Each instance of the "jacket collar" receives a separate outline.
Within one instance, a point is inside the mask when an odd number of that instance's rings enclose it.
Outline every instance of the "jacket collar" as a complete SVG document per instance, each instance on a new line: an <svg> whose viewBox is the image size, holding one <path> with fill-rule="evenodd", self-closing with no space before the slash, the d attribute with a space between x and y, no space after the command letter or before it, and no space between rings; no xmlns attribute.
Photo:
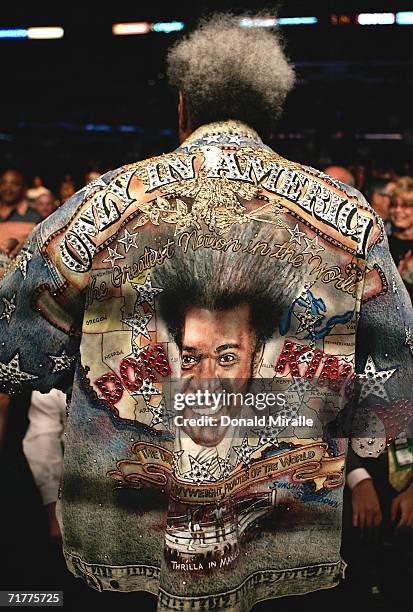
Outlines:
<svg viewBox="0 0 413 612"><path fill-rule="evenodd" d="M209 123L198 128L181 144L179 148L190 150L194 146L200 146L206 144L222 144L237 145L246 144L261 147L265 146L257 132L243 122L232 120Z"/></svg>

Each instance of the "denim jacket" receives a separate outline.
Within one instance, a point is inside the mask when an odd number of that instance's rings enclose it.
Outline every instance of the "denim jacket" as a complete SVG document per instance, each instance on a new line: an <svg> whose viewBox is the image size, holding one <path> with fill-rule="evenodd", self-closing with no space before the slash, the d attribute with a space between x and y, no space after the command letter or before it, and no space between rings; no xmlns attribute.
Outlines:
<svg viewBox="0 0 413 612"><path fill-rule="evenodd" d="M15 393L30 388L44 392L72 387L67 423L60 505L64 552L69 569L98 590L126 591L145 590L158 595L158 610L229 610L247 612L260 600L328 588L339 581L346 567L340 556L341 517L345 459L348 437L359 456L378 456L389 439L408 426L412 413L410 391L413 369L413 320L409 297L390 257L383 225L360 193L309 167L283 159L262 142L258 134L244 124L231 121L199 127L176 151L111 171L78 192L58 210L36 227L0 283L0 390Z"/></svg>

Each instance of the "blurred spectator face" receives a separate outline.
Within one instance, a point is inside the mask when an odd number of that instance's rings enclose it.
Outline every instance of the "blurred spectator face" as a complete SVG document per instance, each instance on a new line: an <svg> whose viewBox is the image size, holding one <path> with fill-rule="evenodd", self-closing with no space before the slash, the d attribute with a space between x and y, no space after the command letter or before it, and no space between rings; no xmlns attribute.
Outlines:
<svg viewBox="0 0 413 612"><path fill-rule="evenodd" d="M396 187L396 182L392 181L390 181L386 184L385 188L385 192L391 197L391 196L393 192Z"/></svg>
<svg viewBox="0 0 413 612"><path fill-rule="evenodd" d="M358 186L356 187L361 190L364 187L365 183L365 167L362 165L358 165L354 170L354 176L353 183L346 183L354 186L354 185ZM342 181L345 182L347 181Z"/></svg>
<svg viewBox="0 0 413 612"><path fill-rule="evenodd" d="M17 205L20 201L24 199L25 193L25 188L23 176L17 170L7 170L0 176L0 201L7 206L12 206Z"/></svg>
<svg viewBox="0 0 413 612"><path fill-rule="evenodd" d="M47 218L50 214L56 210L55 201L54 197L52 193L45 194L39 196L33 204L33 208L41 215L43 219Z"/></svg>
<svg viewBox="0 0 413 612"><path fill-rule="evenodd" d="M396 230L407 231L405 230L413 229L413 192L408 194L402 194L396 195L392 198L389 209L390 215L390 219Z"/></svg>
<svg viewBox="0 0 413 612"><path fill-rule="evenodd" d="M66 177L64 182L61 185L59 191L59 198L62 204L68 200L75 192L75 188L72 182L70 182L70 177Z"/></svg>
<svg viewBox="0 0 413 612"><path fill-rule="evenodd" d="M33 186L37 188L42 186L42 181L41 177L37 176L35 176L33 180Z"/></svg>
<svg viewBox="0 0 413 612"><path fill-rule="evenodd" d="M389 209L391 198L391 194L385 188L382 190L373 191L370 203L373 208L383 220L387 220L389 217Z"/></svg>
<svg viewBox="0 0 413 612"><path fill-rule="evenodd" d="M85 174L85 183L87 184L99 178L101 175L99 172L95 171L91 171Z"/></svg>
<svg viewBox="0 0 413 612"><path fill-rule="evenodd" d="M333 178L338 180L348 185L353 186L355 185L355 180L353 175L346 168L339 166L329 166L323 171L327 174Z"/></svg>

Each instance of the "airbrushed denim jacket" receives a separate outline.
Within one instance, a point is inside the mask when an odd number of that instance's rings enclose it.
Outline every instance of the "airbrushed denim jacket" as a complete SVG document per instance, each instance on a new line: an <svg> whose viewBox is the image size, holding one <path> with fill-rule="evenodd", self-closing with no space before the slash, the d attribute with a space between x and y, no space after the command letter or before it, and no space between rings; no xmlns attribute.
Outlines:
<svg viewBox="0 0 413 612"><path fill-rule="evenodd" d="M386 441L408 426L412 416L413 322L410 300L389 254L384 227L361 194L313 169L284 159L268 148L251 128L231 121L199 127L176 151L114 170L83 188L50 217L37 226L0 283L0 390L16 393L28 387L42 392L73 387L68 408L64 463L59 502L64 552L69 569L97 590L128 591L145 590L158 595L158 610L229 610L247 612L260 600L335 586L346 568L340 556L341 516L347 438L360 456L375 456L385 449ZM196 388L204 391L210 384L222 394L214 410L198 395L195 404L177 405L175 390L181 390L180 399ZM198 416L249 417L218 426L198 424ZM222 401L224 388L243 392L241 406ZM247 404L246 394L260 389L264 404ZM269 392L278 399L270 408Z"/></svg>

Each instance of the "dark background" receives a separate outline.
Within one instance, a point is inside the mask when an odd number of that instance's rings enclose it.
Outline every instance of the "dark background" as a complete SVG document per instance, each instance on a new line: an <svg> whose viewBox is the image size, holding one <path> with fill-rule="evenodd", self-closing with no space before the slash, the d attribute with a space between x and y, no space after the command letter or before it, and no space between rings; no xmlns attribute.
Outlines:
<svg viewBox="0 0 413 612"><path fill-rule="evenodd" d="M20 40L0 40L1 74L0 169L13 165L22 168L28 179L40 173L46 184L53 188L69 172L79 187L82 183L84 172L93 167L103 170L172 149L177 145L176 97L168 88L165 76L165 51L183 33L169 34L154 33L138 36L112 36L111 27L115 22L181 20L188 26L210 10L231 9L240 14L262 8L271 16L278 3L254 2L195 2L191 5L177 2L163 6L155 3L121 2L104 5L57 3L48 6L44 3L9 3L0 12L0 28L60 25L66 29L64 39L48 41ZM278 16L318 16L319 24L311 26L286 26L282 28L288 54L296 65L298 85L289 96L284 116L268 142L280 153L319 167L331 162L352 165L360 163L385 169L390 167L400 174L411 172L413 133L411 91L413 83L412 26L358 26L355 19L357 12L413 10L413 2L372 0L362 2L324 1L302 2L287 0L279 5ZM332 14L350 16L351 24L333 26Z"/></svg>

